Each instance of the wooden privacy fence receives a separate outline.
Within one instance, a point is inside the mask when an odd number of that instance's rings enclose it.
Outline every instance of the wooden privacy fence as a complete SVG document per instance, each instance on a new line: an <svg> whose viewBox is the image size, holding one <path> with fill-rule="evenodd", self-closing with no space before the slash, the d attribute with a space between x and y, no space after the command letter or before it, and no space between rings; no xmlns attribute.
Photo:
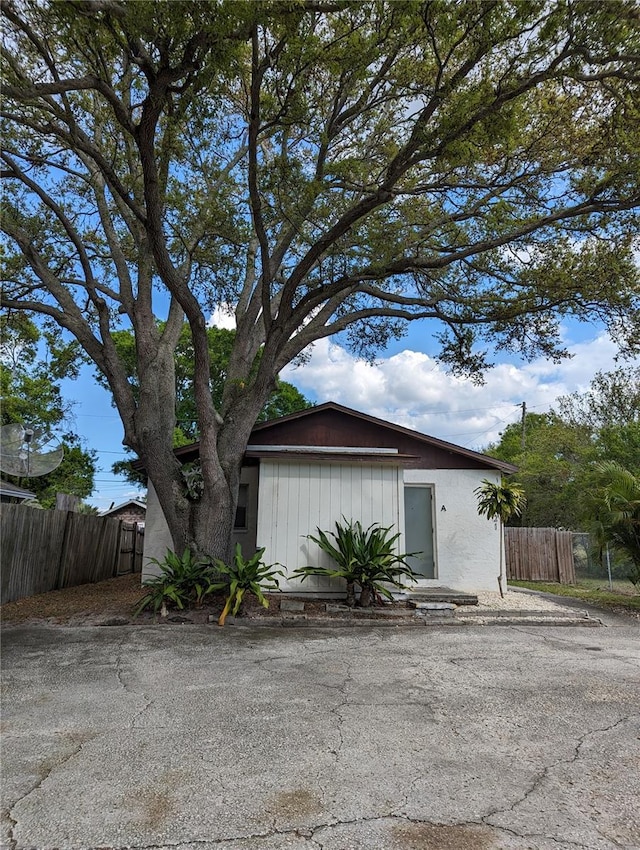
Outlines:
<svg viewBox="0 0 640 850"><path fill-rule="evenodd" d="M141 571L144 528L109 517L86 515L57 510L40 510L20 505L4 504L1 509L0 542L2 556L1 571L1 602L7 602L41 593L82 584L98 582L122 574Z"/></svg>
<svg viewBox="0 0 640 850"><path fill-rule="evenodd" d="M573 553L573 534L569 531L560 531L554 528L516 528L506 527L505 532L505 554L507 579L519 580L556 582L567 584L575 584L575 573Z"/></svg>

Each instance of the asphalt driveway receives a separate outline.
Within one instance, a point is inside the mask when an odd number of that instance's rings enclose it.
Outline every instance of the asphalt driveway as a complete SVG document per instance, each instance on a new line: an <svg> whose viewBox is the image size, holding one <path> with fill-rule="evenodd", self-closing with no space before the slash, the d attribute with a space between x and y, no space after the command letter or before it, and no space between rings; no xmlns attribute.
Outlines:
<svg viewBox="0 0 640 850"><path fill-rule="evenodd" d="M640 847L640 627L615 621L606 628L504 627L291 630L244 627L187 626L74 628L11 627L3 633L3 847L69 850L161 850L345 850L352 849L465 850L620 850Z"/></svg>

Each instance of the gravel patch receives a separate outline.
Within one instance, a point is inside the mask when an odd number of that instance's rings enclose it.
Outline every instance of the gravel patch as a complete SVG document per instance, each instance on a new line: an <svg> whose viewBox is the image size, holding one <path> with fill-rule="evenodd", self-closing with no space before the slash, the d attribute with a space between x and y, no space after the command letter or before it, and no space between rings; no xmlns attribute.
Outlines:
<svg viewBox="0 0 640 850"><path fill-rule="evenodd" d="M533 593L524 593L516 591L507 590L503 599L498 592L478 592L477 594L479 604L476 609L520 611L527 612L545 611L562 613L567 612L574 613L576 608L571 608Z"/></svg>

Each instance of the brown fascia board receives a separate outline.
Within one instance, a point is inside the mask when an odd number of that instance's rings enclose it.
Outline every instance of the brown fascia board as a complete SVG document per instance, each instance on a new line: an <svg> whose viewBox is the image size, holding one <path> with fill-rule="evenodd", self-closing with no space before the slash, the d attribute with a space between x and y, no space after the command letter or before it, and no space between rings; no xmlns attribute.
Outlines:
<svg viewBox="0 0 640 850"><path fill-rule="evenodd" d="M269 428L281 423L295 420L329 410L343 413L347 415L385 428L421 441L427 444L476 461L506 474L511 474L518 471L518 467L509 463L448 442L378 418L347 407L334 402L327 402L322 404L286 415L281 417L256 424L252 430L252 434ZM199 441L192 444L175 449L174 454L185 463L197 459L199 451ZM134 461L132 466L139 471L145 471L146 468L142 460ZM265 456L273 457L274 453L264 453ZM292 458L291 452L286 452L287 457ZM247 456L261 456L257 454L252 455L247 452ZM326 459L327 455L323 453L322 457ZM410 456L401 456L406 459Z"/></svg>

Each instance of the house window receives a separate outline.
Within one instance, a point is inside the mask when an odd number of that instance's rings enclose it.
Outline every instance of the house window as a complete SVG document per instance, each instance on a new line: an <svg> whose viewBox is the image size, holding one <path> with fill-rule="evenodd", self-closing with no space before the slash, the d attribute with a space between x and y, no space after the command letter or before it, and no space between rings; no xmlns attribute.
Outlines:
<svg viewBox="0 0 640 850"><path fill-rule="evenodd" d="M234 530L248 530L247 520L248 492L249 488L248 484L241 484L239 490L238 500L235 517L234 526Z"/></svg>

